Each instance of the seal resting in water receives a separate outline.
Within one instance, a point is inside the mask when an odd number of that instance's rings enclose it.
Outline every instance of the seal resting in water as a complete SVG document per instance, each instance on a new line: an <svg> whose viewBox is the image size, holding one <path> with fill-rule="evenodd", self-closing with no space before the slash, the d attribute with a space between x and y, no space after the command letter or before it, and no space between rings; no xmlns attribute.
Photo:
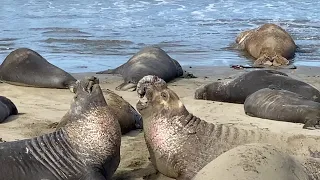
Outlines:
<svg viewBox="0 0 320 180"><path fill-rule="evenodd" d="M283 121L297 123L302 123L304 124L303 128L308 129L320 129L320 103L311 100L304 97L300 95L286 90L282 90L278 88L274 88L270 87L259 90L247 97L244 103L244 109L246 114L255 117L280 121Z"/></svg>
<svg viewBox="0 0 320 180"><path fill-rule="evenodd" d="M150 155L151 160L156 169L166 176L180 180L186 180L190 179L201 169L207 164L223 153L237 146L250 143L269 143L275 145L285 152L292 154L306 156L310 156L317 153L309 151L313 148L320 151L320 147L312 143L306 141L308 137L297 137L291 134L281 134L273 133L268 130L256 128L244 128L240 126L225 124L218 124L209 123L189 113L175 92L168 88L165 81L155 76L146 76L139 81L137 88L137 92L140 98L146 98L146 101L138 101L137 105L137 109L143 117L143 126L145 139ZM292 145L299 138L299 146Z"/></svg>
<svg viewBox="0 0 320 180"><path fill-rule="evenodd" d="M253 143L236 147L224 153L208 164L197 173L193 180L223 180L221 179L230 180L275 180L320 180L320 175L319 171L320 163L319 159L293 156L283 152L270 144L263 144Z"/></svg>
<svg viewBox="0 0 320 180"><path fill-rule="evenodd" d="M38 53L30 49L26 48L20 48L13 51L8 55L0 66L0 80L10 84L24 86L36 87L45 88L70 88L75 84L76 79L68 73L54 65L50 63Z"/></svg>
<svg viewBox="0 0 320 180"><path fill-rule="evenodd" d="M132 57L125 63L115 69L106 70L106 71L97 72L97 74L121 74L124 79L124 83L123 83L117 87L116 86L116 90L122 90L124 91L133 88L135 89L137 82L143 77L147 75L155 75L163 79L168 82L178 77L184 76L185 77L194 77L193 75L187 72L184 72L181 66L177 61L173 59L164 51L161 48L148 46L144 48L137 53Z"/></svg>
<svg viewBox="0 0 320 180"><path fill-rule="evenodd" d="M242 32L238 35L235 42L239 45L240 49L244 50L250 54L255 59L254 66L276 66L276 67L290 64L288 59L294 58L295 52L297 47L294 41L290 35L283 29L277 25L268 23L254 29Z"/></svg>
<svg viewBox="0 0 320 180"><path fill-rule="evenodd" d="M0 179L15 179L42 180L46 179L55 180L74 180L78 179L85 180L103 180L110 179L117 168L120 160L120 153L121 135L119 123L111 111L107 104L102 101L96 101L104 98L100 86L91 80L84 79L75 83L75 95L71 104L71 116L74 120L55 132L30 139L0 143L0 163L5 165L0 168Z"/></svg>
<svg viewBox="0 0 320 180"><path fill-rule="evenodd" d="M142 125L143 123L141 115L126 101L123 98L112 91L108 89L105 92L105 99L97 99L96 102L101 101L103 102L101 103L107 103L109 108L114 114L120 125L122 134L125 134L135 129L142 129ZM70 115L70 111L65 114L59 123L56 128L58 129L66 125L71 120ZM91 77L92 80L95 77Z"/></svg>
<svg viewBox="0 0 320 180"><path fill-rule="evenodd" d="M4 122L10 115L17 115L18 113L18 111L14 103L9 99L3 96L0 96L0 123Z"/></svg>
<svg viewBox="0 0 320 180"><path fill-rule="evenodd" d="M316 102L320 102L320 93L317 89L306 83L295 79L290 77L286 74L278 71L272 70L256 70L241 75L233 80L228 82L214 82L201 87L196 90L194 98L199 99L235 103L244 103L245 99L251 94L261 89L266 88L270 86L276 87L296 93Z"/></svg>

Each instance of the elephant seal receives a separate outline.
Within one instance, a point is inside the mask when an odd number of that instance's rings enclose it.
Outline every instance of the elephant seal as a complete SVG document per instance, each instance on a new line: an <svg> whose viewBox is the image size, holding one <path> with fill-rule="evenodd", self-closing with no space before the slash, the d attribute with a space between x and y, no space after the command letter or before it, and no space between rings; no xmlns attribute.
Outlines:
<svg viewBox="0 0 320 180"><path fill-rule="evenodd" d="M319 171L320 163L320 159L292 156L283 152L274 146L267 144L252 143L236 147L224 153L208 164L197 173L193 180L219 180L223 179L230 180L300 180L320 180L320 175Z"/></svg>
<svg viewBox="0 0 320 180"><path fill-rule="evenodd" d="M292 59L294 57L297 47L294 41L290 35L286 31L280 27L274 24L268 23L254 29L245 31L240 33L236 38L236 42L240 48L240 49L244 50L249 53L252 57L256 59L254 62L254 66L274 66L276 67L290 64L288 59Z"/></svg>
<svg viewBox="0 0 320 180"><path fill-rule="evenodd" d="M209 123L189 113L179 98L177 94L167 87L166 82L160 78L155 76L146 76L139 81L137 87L137 92L139 97L146 100L139 100L136 106L143 119L143 126L145 139L153 166L161 173L169 177L181 180L186 180L190 179L207 164L225 152L240 145L251 143L267 143L275 145L285 152L295 155L309 156L316 151L320 150L320 147L314 145L314 142L310 143L305 140L309 137L303 137L299 136L299 146L292 145L296 138L293 134L277 134L265 129L253 128L245 128L241 126L227 124Z"/></svg>
<svg viewBox="0 0 320 180"><path fill-rule="evenodd" d="M269 87L271 88L265 88L257 91L247 97L244 103L244 109L246 114L250 116L273 120L290 122L297 123L302 123L304 124L303 128L308 129L320 129L320 103L313 101L293 92L285 90L282 90L276 87L275 88Z"/></svg>
<svg viewBox="0 0 320 180"><path fill-rule="evenodd" d="M170 57L165 51L160 48L156 47L149 46L144 48L137 53L133 56L125 63L115 69L110 69L105 71L97 72L97 74L121 74L124 79L124 83L123 83L117 87L116 86L116 90L122 90L124 91L133 88L135 89L138 81L143 77L147 75L155 75L163 79L168 82L178 77L184 76L185 77L194 77L193 75L187 72L184 72L180 64L175 60Z"/></svg>
<svg viewBox="0 0 320 180"><path fill-rule="evenodd" d="M125 134L132 130L137 129L142 129L143 123L141 115L126 101L123 98L112 91L108 89L105 92L105 99L97 99L96 102L98 102L102 101L102 103L107 103L111 111L112 111L116 118L119 122L121 129L121 134ZM69 110L63 117L57 126L56 129L58 129L64 126L72 120L70 117L70 111ZM91 79L93 78L95 77L91 77Z"/></svg>
<svg viewBox="0 0 320 180"><path fill-rule="evenodd" d="M100 86L94 81L84 79L76 82L75 87L75 94L70 107L71 116L74 120L55 132L30 139L0 143L0 163L5 165L0 168L0 179L15 179L42 180L46 179L55 180L68 180L72 179L91 180L109 180L119 165L120 157L121 132L119 123L111 111L107 104L99 100L104 99Z"/></svg>
<svg viewBox="0 0 320 180"><path fill-rule="evenodd" d="M10 115L17 115L18 113L18 111L14 103L9 99L3 96L0 96L0 123L4 122Z"/></svg>
<svg viewBox="0 0 320 180"><path fill-rule="evenodd" d="M320 102L320 93L317 89L306 83L295 79L290 77L286 74L278 71L272 70L256 70L241 75L233 80L228 82L214 82L198 88L195 92L194 99L200 99L234 103L238 103L242 104L248 96L258 90L272 86L276 87L296 93L316 102Z"/></svg>
<svg viewBox="0 0 320 180"><path fill-rule="evenodd" d="M0 66L0 80L10 84L23 86L45 88L69 88L75 83L76 79L68 73L54 65L50 63L38 53L30 49L26 48L20 48L13 51L8 55Z"/></svg>

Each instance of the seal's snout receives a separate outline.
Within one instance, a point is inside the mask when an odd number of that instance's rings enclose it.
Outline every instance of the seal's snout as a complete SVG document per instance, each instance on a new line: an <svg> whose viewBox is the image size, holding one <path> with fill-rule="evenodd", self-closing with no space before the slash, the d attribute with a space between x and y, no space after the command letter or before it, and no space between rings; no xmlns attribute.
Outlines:
<svg viewBox="0 0 320 180"><path fill-rule="evenodd" d="M150 86L162 87L165 88L166 86L166 82L162 79L157 76L153 75L148 75L146 76L145 76L138 82L137 87L137 92L139 97L141 98L145 95L147 87Z"/></svg>
<svg viewBox="0 0 320 180"><path fill-rule="evenodd" d="M200 87L195 91L194 98L197 99L204 99L205 89L205 87Z"/></svg>

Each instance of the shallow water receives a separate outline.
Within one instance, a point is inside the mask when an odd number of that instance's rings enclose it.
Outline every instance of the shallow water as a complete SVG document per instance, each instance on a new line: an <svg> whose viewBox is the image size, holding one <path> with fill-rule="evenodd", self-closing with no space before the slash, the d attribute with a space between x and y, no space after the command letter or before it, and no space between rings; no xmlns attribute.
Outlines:
<svg viewBox="0 0 320 180"><path fill-rule="evenodd" d="M150 45L159 45L172 57L176 59L183 65L190 65L227 66L231 64L248 64L252 62L235 51L229 50L227 47L234 42L236 35L243 30L256 27L264 23L270 22L280 25L292 35L300 50L294 59L294 65L320 66L320 60L320 1L301 0L303 1L289 0L284 1L264 0L199 0L195 1L189 0L110 0L106 1L98 0L89 0L85 1L79 0L54 0L49 1L31 0L20 1L2 0L0 8L0 27L1 31L0 42L0 63L14 48L25 47L33 49L39 53L52 63L69 72L80 72L99 71L116 67L126 61L135 53L145 46Z"/></svg>

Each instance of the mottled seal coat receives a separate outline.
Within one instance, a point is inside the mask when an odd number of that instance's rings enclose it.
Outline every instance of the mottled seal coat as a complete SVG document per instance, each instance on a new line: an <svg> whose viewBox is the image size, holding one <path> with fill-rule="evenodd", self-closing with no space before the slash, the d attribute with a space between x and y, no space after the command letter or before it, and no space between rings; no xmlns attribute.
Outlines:
<svg viewBox="0 0 320 180"><path fill-rule="evenodd" d="M272 70L256 70L244 74L238 77L231 81L227 82L214 82L201 87L196 90L195 95L195 99L202 99L207 100L227 102L234 103L244 103L245 99L251 94L261 89L266 88L270 86L276 87L296 93L316 102L320 102L320 93L317 89L306 83L290 77L286 74L278 71Z"/></svg>
<svg viewBox="0 0 320 180"><path fill-rule="evenodd" d="M0 96L0 123L4 122L10 115L17 115L18 113L18 111L14 103L9 99L3 96Z"/></svg>
<svg viewBox="0 0 320 180"><path fill-rule="evenodd" d="M38 53L30 49L26 48L20 48L13 51L8 55L0 66L0 80L10 84L24 86L38 87L45 88L68 88L75 83L76 79L68 73L54 65L50 63Z"/></svg>
<svg viewBox="0 0 320 180"><path fill-rule="evenodd" d="M280 121L283 121L297 123L302 123L304 124L303 128L312 129L316 128L320 129L320 103L311 100L304 97L300 95L286 90L282 90L277 88L265 88L260 90L259 90L247 97L244 103L244 109L246 114L251 116Z"/></svg>
<svg viewBox="0 0 320 180"><path fill-rule="evenodd" d="M273 66L280 66L289 64L289 59L293 58L297 47L294 41L290 35L283 29L277 25L268 23L254 29L242 32L238 35L236 39L236 43L239 44L240 49L247 51L251 56L255 58L254 65Z"/></svg>
<svg viewBox="0 0 320 180"><path fill-rule="evenodd" d="M147 76L140 80L137 86L137 92L140 97L146 98L147 102L138 101L137 108L144 120L143 125L145 139L150 155L151 160L156 169L166 176L183 180L191 179L200 169L223 153L237 146L250 143L269 143L277 146L287 153L306 156L317 155L313 152L314 144L310 144L306 141L307 137L303 137L299 136L299 146L292 145L292 142L296 142L297 137L286 134L276 134L264 129L253 128L247 129L240 126L225 124L217 124L209 123L189 113L175 92L169 89L163 80L154 76ZM319 147L316 151L320 150Z"/></svg>
<svg viewBox="0 0 320 180"><path fill-rule="evenodd" d="M125 63L117 68L96 73L99 74L121 74L124 79L124 83L123 83L116 88L116 90L127 90L136 87L137 82L143 77L147 75L155 75L163 79L168 82L178 77L184 76L185 77L194 77L193 75L187 72L184 72L180 64L175 60L170 57L165 51L160 48L156 47L149 46L142 49L138 52Z"/></svg>
<svg viewBox="0 0 320 180"><path fill-rule="evenodd" d="M110 109L115 116L116 118L119 122L121 129L122 134L125 134L132 130L137 129L142 129L143 122L140 114L126 101L123 98L112 91L108 89L104 91L105 93L105 99L97 99L96 102L101 101L103 101L100 103L107 103ZM58 129L66 125L73 118L70 118L70 111L63 116L63 117L57 126L57 130ZM92 76L91 79L93 78Z"/></svg>
<svg viewBox="0 0 320 180"><path fill-rule="evenodd" d="M71 115L75 120L54 132L30 139L0 143L0 163L5 165L0 168L0 179L15 180L92 180L103 180L110 179L117 168L120 160L120 153L121 135L119 123L113 115L106 103L96 102L95 100L104 98L99 85L94 82L85 79L76 82L76 92L71 105Z"/></svg>
<svg viewBox="0 0 320 180"><path fill-rule="evenodd" d="M236 147L224 153L208 164L197 173L193 180L223 180L221 179L230 180L320 180L320 175L319 169L320 167L320 159L292 156L283 152L274 146L267 144L260 144L254 143L252 144L248 144Z"/></svg>

